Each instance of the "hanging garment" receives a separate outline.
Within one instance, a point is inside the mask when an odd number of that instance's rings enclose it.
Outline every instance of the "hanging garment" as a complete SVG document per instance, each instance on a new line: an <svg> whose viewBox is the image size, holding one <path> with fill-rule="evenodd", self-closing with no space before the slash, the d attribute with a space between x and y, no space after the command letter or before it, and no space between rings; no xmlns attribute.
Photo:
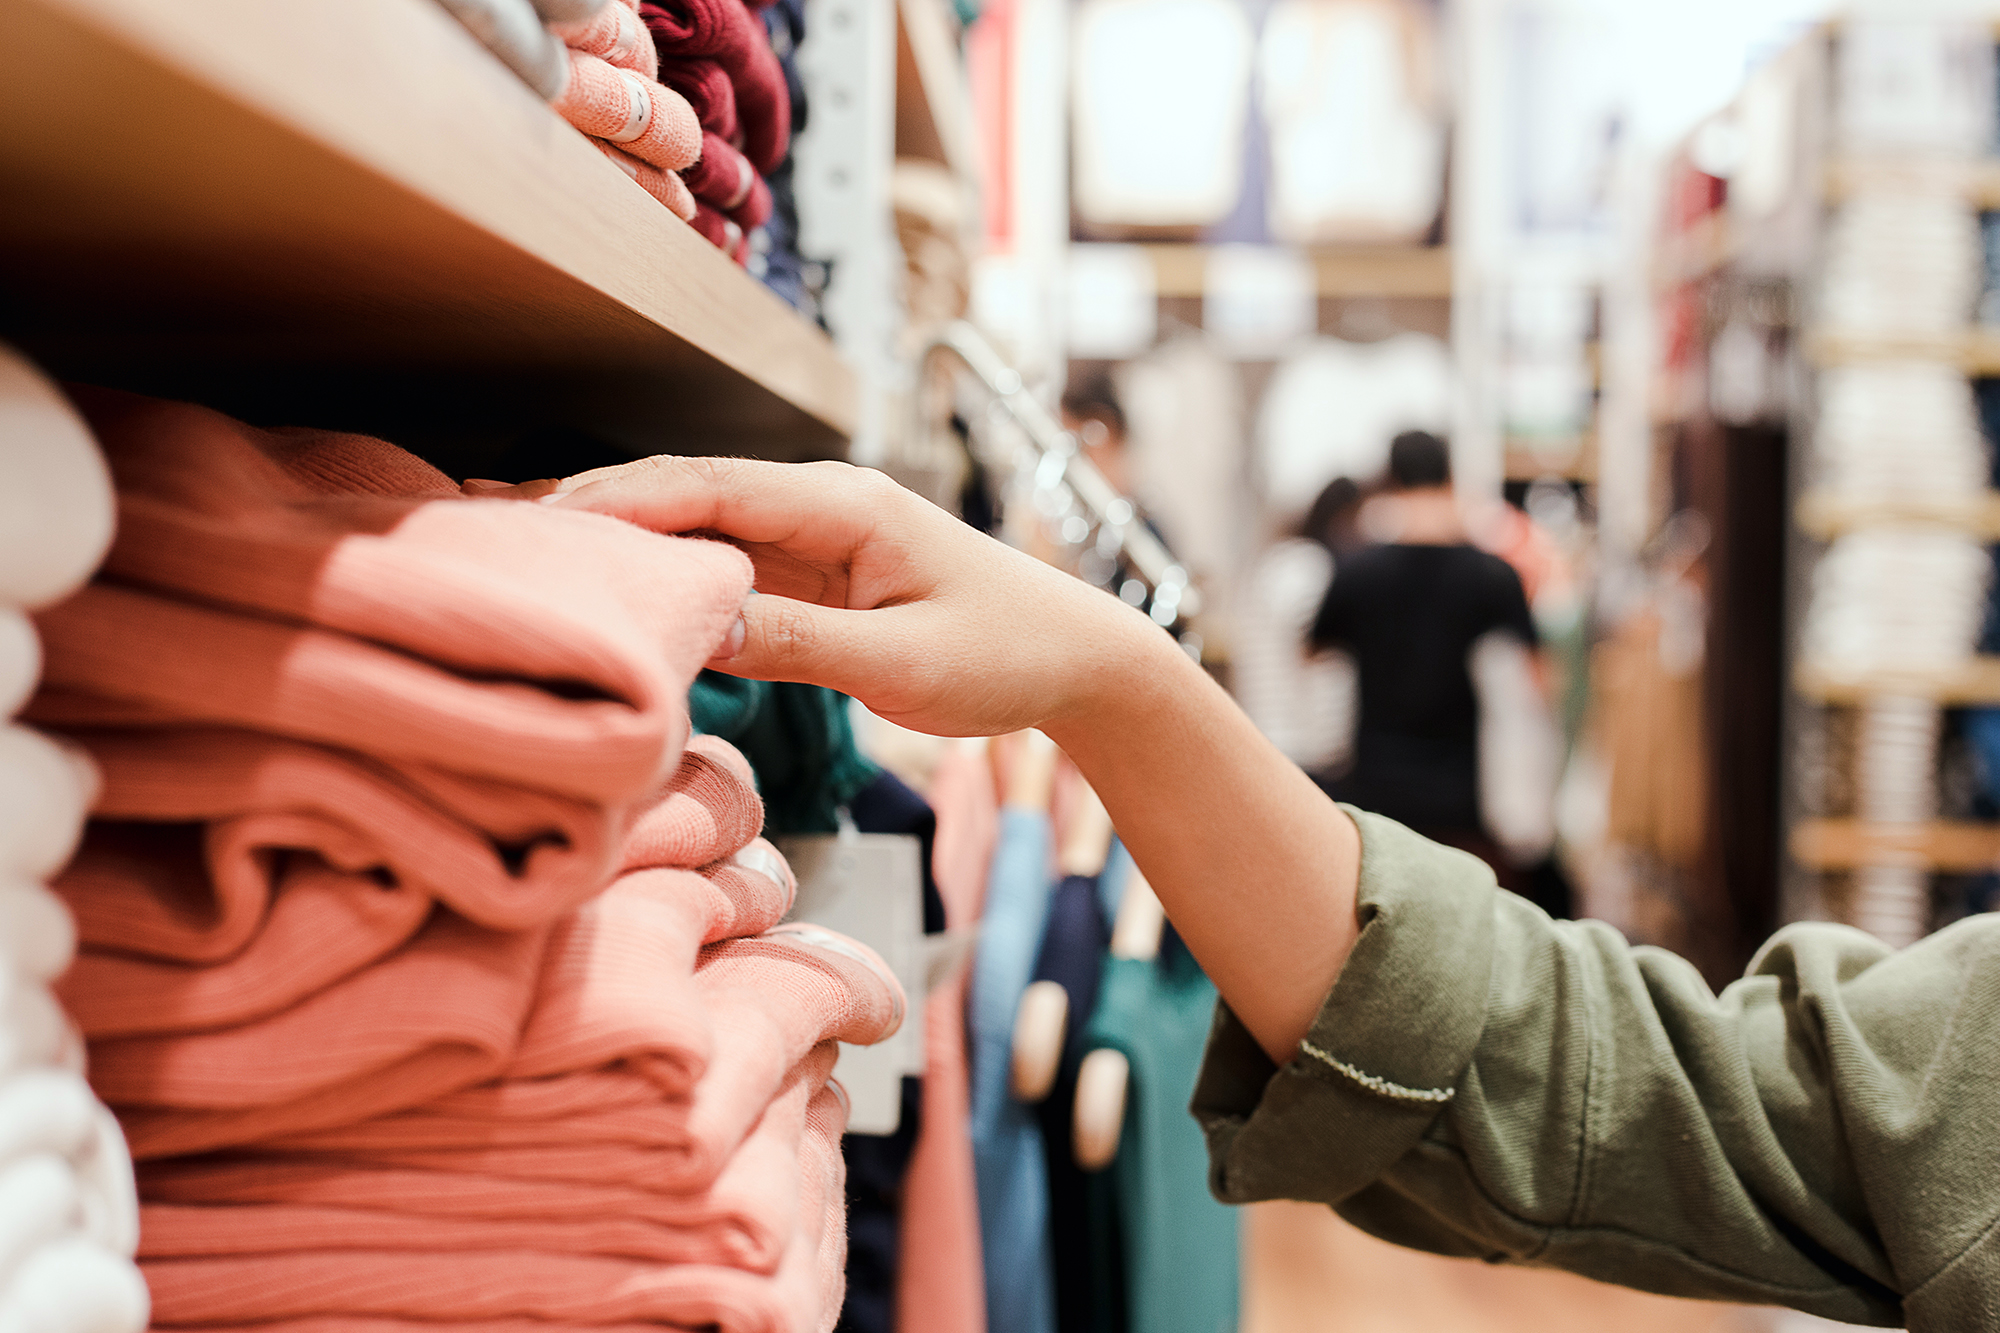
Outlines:
<svg viewBox="0 0 2000 1333"><path fill-rule="evenodd" d="M1243 483L1245 394L1240 370L1201 336L1178 337L1126 366L1119 385L1130 412L1130 442L1135 494L1147 515L1172 536L1174 555L1201 579L1206 606L1226 618L1243 555L1240 534L1254 528L1253 498Z"/></svg>
<svg viewBox="0 0 2000 1333"><path fill-rule="evenodd" d="M1333 574L1334 556L1317 541L1293 537L1270 546L1252 565L1239 606L1232 646L1232 691L1245 712L1284 755L1309 772L1338 772L1351 760L1356 701L1353 661L1344 654L1311 654L1306 638Z"/></svg>
<svg viewBox="0 0 2000 1333"><path fill-rule="evenodd" d="M847 712L847 698L818 686L750 681L704 670L689 691L689 706L695 729L724 738L743 752L755 772L765 805L769 831L774 835L834 833L839 828L837 813L881 772L858 751Z"/></svg>
<svg viewBox="0 0 2000 1333"><path fill-rule="evenodd" d="M985 1333L986 1316L977 1189L970 1132L970 1088L966 1046L969 967L963 965L951 979L933 987L927 1002L925 1070L920 1128L904 1185L897 1299L901 1328L929 1333ZM947 749L933 773L929 795L938 821L932 860L946 926L954 930L978 922L997 835L998 799L984 741L972 747L960 742Z"/></svg>
<svg viewBox="0 0 2000 1333"><path fill-rule="evenodd" d="M1258 87L1270 137L1269 218L1272 239L1295 245L1348 242L1420 240L1439 215L1445 179L1445 124L1428 104L1434 76L1429 13L1401 0L1278 0L1266 18L1258 54Z"/></svg>
<svg viewBox="0 0 2000 1333"><path fill-rule="evenodd" d="M1451 428L1455 383L1449 349L1437 338L1409 332L1371 344L1319 337L1281 361L1268 385L1257 420L1257 450L1265 497L1282 512L1301 512L1328 482L1342 475L1366 482L1386 466L1389 444L1397 433L1413 428L1443 433Z"/></svg>
<svg viewBox="0 0 2000 1333"><path fill-rule="evenodd" d="M1057 1327L1063 1333L1087 1333L1111 1326L1110 1312L1098 1309L1100 1292L1091 1244L1092 1182L1076 1161L1073 1126L1078 1071L1086 1049L1086 1031L1095 1008L1111 935L1096 876L1066 876L1054 890L1033 979L1061 984L1068 998L1060 1061L1054 1082L1036 1112L1043 1139L1049 1196L1049 1217Z"/></svg>
<svg viewBox="0 0 2000 1333"><path fill-rule="evenodd" d="M1010 1088L1011 1047L1016 1008L1030 980L1049 911L1051 836L1049 818L1039 811L1002 810L971 984L968 1024L972 1042L971 1123L986 1281L987 1323L990 1333L1054 1333L1054 1300L1049 1231L1049 1197L1041 1133L1033 1112L1013 1098Z"/></svg>
<svg viewBox="0 0 2000 1333"><path fill-rule="evenodd" d="M740 0L668 0L667 4L648 1L639 10L665 62L699 57L713 60L726 71L734 90L745 156L759 172L770 172L785 158L790 136L791 111L784 72L758 17Z"/></svg>
<svg viewBox="0 0 2000 1333"><path fill-rule="evenodd" d="M1236 1327L1238 1304L1237 1215L1211 1198L1206 1180L1207 1153L1202 1131L1187 1112L1215 1007L1215 989L1170 929L1155 960L1108 958L1097 1008L1089 1027L1087 1044L1122 1051L1131 1066L1125 1119L1114 1173L1126 1267L1124 1288L1132 1327L1154 1333L1228 1333Z"/></svg>
<svg viewBox="0 0 2000 1333"><path fill-rule="evenodd" d="M1207 227L1229 216L1235 205L1242 176L1241 151L1251 72L1252 34L1240 7L1218 0L1087 0L1075 13L1070 63L1076 208L1088 223L1149 227Z"/></svg>
<svg viewBox="0 0 2000 1333"><path fill-rule="evenodd" d="M809 264L800 252L800 226L793 189L794 157L791 147L807 124L807 101L795 54L805 37L805 0L775 0L758 11L785 79L791 111L788 149L782 162L764 175L773 197L772 216L755 240L750 269L771 289L808 318L819 319L818 303L826 281L824 266Z"/></svg>

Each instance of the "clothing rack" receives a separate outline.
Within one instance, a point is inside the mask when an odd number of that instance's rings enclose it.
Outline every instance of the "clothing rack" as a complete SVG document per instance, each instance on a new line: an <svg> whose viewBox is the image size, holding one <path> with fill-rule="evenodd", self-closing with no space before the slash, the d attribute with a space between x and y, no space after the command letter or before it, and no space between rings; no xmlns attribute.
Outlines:
<svg viewBox="0 0 2000 1333"><path fill-rule="evenodd" d="M918 362L919 382L937 356L951 354L975 377L1024 434L1013 463L1022 474L1032 474L1036 493L1053 495L1055 516L1082 515L1105 554L1120 554L1150 595L1145 603L1154 622L1171 631L1199 613L1202 599L1187 570L1145 525L1132 502L1120 494L1079 450L1079 441L1026 386L1021 376L975 326L963 320L949 323L921 351ZM983 465L967 444L969 458L975 468Z"/></svg>

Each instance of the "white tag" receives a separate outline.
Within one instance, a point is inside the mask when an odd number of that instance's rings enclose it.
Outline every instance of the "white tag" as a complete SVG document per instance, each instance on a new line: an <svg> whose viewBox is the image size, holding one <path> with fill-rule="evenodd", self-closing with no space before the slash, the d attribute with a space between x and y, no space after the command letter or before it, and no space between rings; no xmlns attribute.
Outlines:
<svg viewBox="0 0 2000 1333"><path fill-rule="evenodd" d="M873 1047L842 1046L835 1071L850 1100L849 1133L894 1134L900 1123L902 1077L923 1073L925 1050L923 1018L929 956L924 940L920 842L913 836L843 833L836 835L804 835L776 840L798 880L798 893L788 920L819 925L867 944L884 958L903 987L908 1000L905 1022L891 1038Z"/></svg>

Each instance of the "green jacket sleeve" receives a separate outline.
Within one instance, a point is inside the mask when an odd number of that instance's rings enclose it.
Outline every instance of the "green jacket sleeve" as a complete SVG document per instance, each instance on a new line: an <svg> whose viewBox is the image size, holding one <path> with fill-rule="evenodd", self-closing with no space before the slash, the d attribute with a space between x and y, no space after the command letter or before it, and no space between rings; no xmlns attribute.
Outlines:
<svg viewBox="0 0 2000 1333"><path fill-rule="evenodd" d="M1791 926L1772 939L1743 978L1716 996L1681 958L1628 944L1602 923L1552 921L1524 900L1499 892L1484 865L1378 817L1352 811L1362 833L1361 938L1297 1054L1275 1067L1225 1007L1219 1007L1193 1106L1209 1141L1212 1191L1226 1203L1285 1198L1327 1202L1360 1227L1393 1242L1438 1253L1554 1267L1661 1294L1786 1305L1842 1321L1926 1330L2000 1329L2000 917L1971 918L1897 954L1860 932L1826 924Z"/></svg>

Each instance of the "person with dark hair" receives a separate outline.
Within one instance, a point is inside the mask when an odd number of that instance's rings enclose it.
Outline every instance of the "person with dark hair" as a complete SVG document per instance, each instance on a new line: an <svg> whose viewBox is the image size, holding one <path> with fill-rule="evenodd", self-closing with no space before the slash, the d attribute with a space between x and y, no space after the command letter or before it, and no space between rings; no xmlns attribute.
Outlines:
<svg viewBox="0 0 2000 1333"><path fill-rule="evenodd" d="M1063 426L1077 436L1085 455L1121 495L1131 495L1130 472L1127 460L1128 421L1117 390L1110 374L1100 371L1078 380L1067 389L1060 402L1060 413Z"/></svg>
<svg viewBox="0 0 2000 1333"><path fill-rule="evenodd" d="M1329 793L1402 822L1439 842L1473 852L1489 863L1505 888L1527 887L1482 817L1479 752L1480 708L1470 661L1476 645L1490 634L1510 635L1531 651L1538 640L1520 579L1508 564L1468 543L1452 485L1449 446L1435 435L1411 430L1396 437L1390 449L1386 495L1373 502L1387 540L1342 557L1308 636L1312 648L1351 653L1358 673L1358 709L1352 765L1345 773L1318 775Z"/></svg>

